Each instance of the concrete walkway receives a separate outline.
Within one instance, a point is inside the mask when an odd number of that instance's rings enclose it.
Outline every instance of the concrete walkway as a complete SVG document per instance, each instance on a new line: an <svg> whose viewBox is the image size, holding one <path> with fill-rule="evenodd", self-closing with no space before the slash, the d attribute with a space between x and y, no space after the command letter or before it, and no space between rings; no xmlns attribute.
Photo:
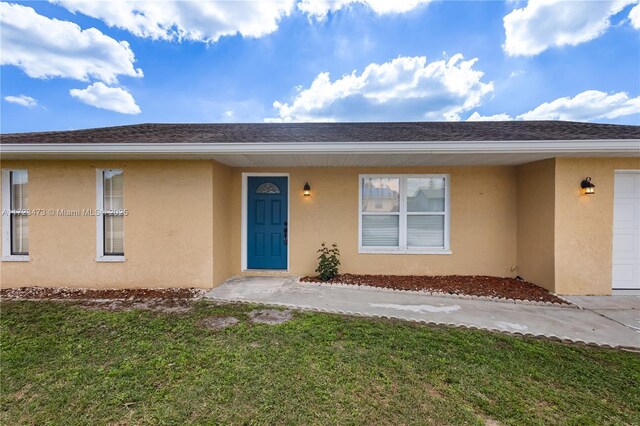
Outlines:
<svg viewBox="0 0 640 426"><path fill-rule="evenodd" d="M596 310L549 306L540 306L436 296L383 291L373 288L353 288L322 286L305 283L297 283L294 277L237 277L229 280L206 294L204 298L226 302L246 302L290 307L310 310L376 317L387 317L427 323L461 326L527 335L552 337L575 342L595 343L599 345L640 349L640 330L632 328L636 325L633 319L640 311L632 308L625 315L618 312L625 309L611 307L603 314ZM583 300L576 303L584 304ZM626 305L634 306L633 302Z"/></svg>
<svg viewBox="0 0 640 426"><path fill-rule="evenodd" d="M628 296L576 296L566 297L566 299L586 310L589 310L633 329L640 333L640 296L630 295Z"/></svg>

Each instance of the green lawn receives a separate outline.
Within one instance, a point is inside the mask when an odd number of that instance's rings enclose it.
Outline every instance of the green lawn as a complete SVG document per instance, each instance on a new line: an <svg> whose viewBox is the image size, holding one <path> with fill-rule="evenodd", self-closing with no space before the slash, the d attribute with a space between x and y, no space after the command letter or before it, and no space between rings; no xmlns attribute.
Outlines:
<svg viewBox="0 0 640 426"><path fill-rule="evenodd" d="M76 305L41 302L3 302L1 306L1 369L0 424L182 424L186 423L281 424L543 424L640 424L640 356L627 352L565 345L557 343L475 331L311 313L297 313L291 322L274 326L250 324L246 314L257 307L198 303L189 314L165 314L139 310L126 312L93 311ZM210 331L197 325L204 316L236 316L241 323L221 331Z"/></svg>

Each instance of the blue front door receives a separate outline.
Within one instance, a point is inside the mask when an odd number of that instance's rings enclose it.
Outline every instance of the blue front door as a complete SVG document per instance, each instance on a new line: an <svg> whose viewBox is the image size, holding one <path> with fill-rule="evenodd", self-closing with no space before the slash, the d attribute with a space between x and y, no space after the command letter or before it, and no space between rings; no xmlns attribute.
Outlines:
<svg viewBox="0 0 640 426"><path fill-rule="evenodd" d="M288 186L287 177L279 177L262 176L258 177L248 177L247 191L248 195L247 240L247 269L287 269L288 219Z"/></svg>

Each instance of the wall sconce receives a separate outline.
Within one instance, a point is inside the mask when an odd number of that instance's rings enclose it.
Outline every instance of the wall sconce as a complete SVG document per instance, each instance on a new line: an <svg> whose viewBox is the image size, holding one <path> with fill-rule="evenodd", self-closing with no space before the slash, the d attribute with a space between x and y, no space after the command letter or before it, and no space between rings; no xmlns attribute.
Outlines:
<svg viewBox="0 0 640 426"><path fill-rule="evenodd" d="M586 177L581 183L581 187L583 191L583 194L594 194L595 192L595 186L591 181L591 177Z"/></svg>
<svg viewBox="0 0 640 426"><path fill-rule="evenodd" d="M311 188L309 184L308 185L308 181L307 183L305 183L303 190L303 194L306 198L307 197L311 195Z"/></svg>

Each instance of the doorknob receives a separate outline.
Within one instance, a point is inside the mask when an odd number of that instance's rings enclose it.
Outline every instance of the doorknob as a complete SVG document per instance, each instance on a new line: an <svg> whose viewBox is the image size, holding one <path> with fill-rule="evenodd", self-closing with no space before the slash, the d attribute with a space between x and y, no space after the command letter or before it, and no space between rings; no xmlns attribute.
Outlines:
<svg viewBox="0 0 640 426"><path fill-rule="evenodd" d="M288 242L288 223L286 220L284 223L284 244L286 245Z"/></svg>

